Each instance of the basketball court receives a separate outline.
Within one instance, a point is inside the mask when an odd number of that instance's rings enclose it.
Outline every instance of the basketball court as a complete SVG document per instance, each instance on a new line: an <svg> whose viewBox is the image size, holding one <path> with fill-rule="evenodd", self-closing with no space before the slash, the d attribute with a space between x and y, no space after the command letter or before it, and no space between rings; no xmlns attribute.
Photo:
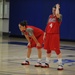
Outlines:
<svg viewBox="0 0 75 75"><path fill-rule="evenodd" d="M3 38L0 34L0 75L75 75L75 42L69 42L61 41L61 46L60 48L63 55L61 56L63 56L63 60L64 70L62 71L58 71L57 69L58 65L57 64L57 60L55 52L52 52L52 54L50 62L50 68L44 68L38 67L34 67L35 62L36 64L37 58L37 52L36 48L33 48L30 60L30 65L28 66L22 66L21 63L22 62L24 61L26 56L27 48L26 46L27 42L25 39L21 38L11 38L4 36ZM42 57L42 61L46 61L45 60L46 53L44 49L42 49L42 55L43 53Z"/></svg>

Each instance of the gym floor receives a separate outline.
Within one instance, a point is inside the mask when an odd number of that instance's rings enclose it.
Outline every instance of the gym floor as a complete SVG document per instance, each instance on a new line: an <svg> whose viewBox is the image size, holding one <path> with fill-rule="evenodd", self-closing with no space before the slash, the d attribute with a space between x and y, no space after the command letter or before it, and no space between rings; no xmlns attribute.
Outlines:
<svg viewBox="0 0 75 75"><path fill-rule="evenodd" d="M75 75L75 42L63 41L61 41L60 47L62 54L63 60L64 70L60 71L57 70L58 65L57 62L57 57L55 53L56 52L52 52L52 55L50 61L50 68L48 68L34 67L34 66L37 60L37 52L36 48L33 48L30 60L30 65L26 66L22 66L21 63L22 62L25 60L27 49L26 45L27 43L26 39L22 38L13 38L1 35L3 34L1 32L0 34L0 75ZM46 53L44 49L42 49L42 61L45 61Z"/></svg>

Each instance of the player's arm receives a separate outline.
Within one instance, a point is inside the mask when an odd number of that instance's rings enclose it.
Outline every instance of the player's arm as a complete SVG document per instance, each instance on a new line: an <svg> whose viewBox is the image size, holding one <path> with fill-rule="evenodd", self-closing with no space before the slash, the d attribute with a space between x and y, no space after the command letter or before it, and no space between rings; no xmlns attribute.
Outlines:
<svg viewBox="0 0 75 75"><path fill-rule="evenodd" d="M49 19L50 16L50 14L47 21L47 25L49 22L50 17Z"/></svg>
<svg viewBox="0 0 75 75"><path fill-rule="evenodd" d="M37 45L39 43L34 34L32 34L31 38L32 36L32 38L35 42Z"/></svg>
<svg viewBox="0 0 75 75"><path fill-rule="evenodd" d="M45 39L46 33L47 32L44 32L43 41Z"/></svg>
<svg viewBox="0 0 75 75"><path fill-rule="evenodd" d="M33 32L33 29L32 28L28 28L27 31L29 36L34 40L36 44L39 43L35 36Z"/></svg>
<svg viewBox="0 0 75 75"><path fill-rule="evenodd" d="M57 18L60 18L61 16L60 12L59 8L60 10L60 5L58 4L56 4L56 9L55 14Z"/></svg>
<svg viewBox="0 0 75 75"><path fill-rule="evenodd" d="M24 34L24 35L26 38L28 42L29 44L30 42L30 40L28 35Z"/></svg>
<svg viewBox="0 0 75 75"><path fill-rule="evenodd" d="M61 16L60 12L59 8L60 10L60 5L58 4L56 4L56 10L55 14L56 12L56 17L57 17L59 22L62 22L62 14Z"/></svg>
<svg viewBox="0 0 75 75"><path fill-rule="evenodd" d="M31 44L30 39L28 35L29 34L24 34L24 35L26 38L28 42L28 45L27 46L31 47Z"/></svg>

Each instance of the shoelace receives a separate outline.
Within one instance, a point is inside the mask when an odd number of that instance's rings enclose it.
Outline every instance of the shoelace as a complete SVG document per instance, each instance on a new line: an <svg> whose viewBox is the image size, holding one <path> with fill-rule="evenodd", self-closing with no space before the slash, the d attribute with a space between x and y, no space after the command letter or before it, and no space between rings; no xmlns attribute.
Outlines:
<svg viewBox="0 0 75 75"><path fill-rule="evenodd" d="M62 65L57 65L62 67L64 66Z"/></svg>

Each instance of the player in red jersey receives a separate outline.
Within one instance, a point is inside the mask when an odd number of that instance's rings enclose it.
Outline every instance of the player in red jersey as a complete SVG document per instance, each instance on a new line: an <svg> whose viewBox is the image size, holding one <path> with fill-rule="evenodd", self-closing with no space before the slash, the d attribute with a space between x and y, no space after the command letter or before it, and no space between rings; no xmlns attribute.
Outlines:
<svg viewBox="0 0 75 75"><path fill-rule="evenodd" d="M19 28L21 32L22 32L28 41L28 48L26 60L22 63L20 64L25 65L29 65L30 63L29 64L29 59L31 54L32 48L35 47L38 49L38 59L36 65L35 63L35 67L40 67L41 65L41 60L42 54L41 50L43 42L43 37L44 31L36 27L27 25L27 22L25 21L23 21L19 23Z"/></svg>
<svg viewBox="0 0 75 75"><path fill-rule="evenodd" d="M51 55L52 50L54 50L56 52L58 59L58 70L63 70L62 59L62 57L60 49L60 33L59 35L60 31L60 25L62 21L62 15L60 13L60 6L61 5L57 4L52 8L52 13L54 13L50 15L48 21L45 31L44 36L44 41L45 39L44 44L44 49L48 50L47 51L47 55L45 64L44 62L41 67L44 68L49 68L49 59Z"/></svg>

